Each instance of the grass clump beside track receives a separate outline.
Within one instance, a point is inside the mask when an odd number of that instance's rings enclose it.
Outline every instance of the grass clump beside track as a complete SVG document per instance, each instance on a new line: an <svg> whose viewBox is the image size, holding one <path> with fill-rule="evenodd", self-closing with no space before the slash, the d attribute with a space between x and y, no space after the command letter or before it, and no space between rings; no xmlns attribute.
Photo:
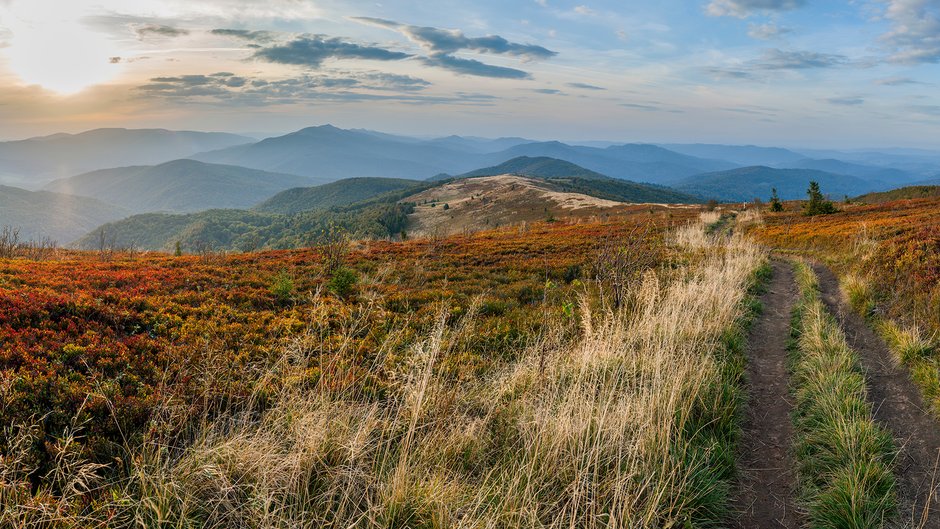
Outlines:
<svg viewBox="0 0 940 529"><path fill-rule="evenodd" d="M849 274L841 278L840 284L844 295L853 309L867 319L869 324L885 341L897 364L906 366L919 389L932 414L936 417L940 417L940 353L937 334L931 335L919 325L904 325L883 315L877 310L878 304L870 279L856 274Z"/></svg>
<svg viewBox="0 0 940 529"><path fill-rule="evenodd" d="M882 527L894 514L896 507L895 482L891 467L895 453L891 434L874 422L865 382L856 353L851 350L840 327L821 302L816 276L805 263L797 263L796 273L801 295L793 320L793 336L792 383L795 400L794 423L796 433L795 450L802 497L811 527L860 529Z"/></svg>

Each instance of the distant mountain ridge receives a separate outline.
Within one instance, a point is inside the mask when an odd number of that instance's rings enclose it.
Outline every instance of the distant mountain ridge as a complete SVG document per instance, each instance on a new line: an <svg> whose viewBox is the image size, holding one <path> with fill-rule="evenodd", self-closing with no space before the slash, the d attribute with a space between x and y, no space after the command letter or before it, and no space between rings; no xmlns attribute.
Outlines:
<svg viewBox="0 0 940 529"><path fill-rule="evenodd" d="M773 166L790 162L794 162L807 158L807 156L788 149L777 147L766 147L750 145L695 144L659 144L660 147L676 152L692 156L725 160L741 166Z"/></svg>
<svg viewBox="0 0 940 529"><path fill-rule="evenodd" d="M848 175L879 182L887 186L913 182L917 180L916 176L908 172L893 168L847 162L836 159L817 159L805 158L791 163L780 164L777 168L802 169L812 169L831 173Z"/></svg>
<svg viewBox="0 0 940 529"><path fill-rule="evenodd" d="M170 160L189 157L199 152L253 142L251 138L226 133L179 131L172 131L161 129L113 129L97 129L77 134L58 134L15 141L0 142L0 181L35 189L55 179L68 177L93 170L117 167L159 164Z"/></svg>
<svg viewBox="0 0 940 529"><path fill-rule="evenodd" d="M720 160L703 159L674 152L649 144L614 145L606 148L574 146L555 141L547 142L532 142L519 138L484 140L453 137L426 141L365 131L350 131L324 124L255 143L194 155L193 159L208 162L236 165L264 170L336 179L352 177L371 177L425 179L442 173L459 174L481 167L495 166L521 156L554 158L564 160L612 177L636 181L664 184L698 173L733 168L734 164ZM508 148L496 151L491 149L504 146Z"/></svg>
<svg viewBox="0 0 940 529"><path fill-rule="evenodd" d="M484 156L487 165L497 165L507 160L522 156L555 158L576 164L586 169L612 177L632 181L667 185L688 176L705 172L734 168L734 164L719 160L713 160L693 157L670 151L654 145L644 144L631 144L617 145L604 148L579 146L574 146L555 141L522 144L500 152Z"/></svg>
<svg viewBox="0 0 940 529"><path fill-rule="evenodd" d="M235 165L257 169L324 178L335 180L350 177L375 177L421 179L443 172L473 169L472 161L477 155L421 142L406 141L385 135L339 129L329 125L303 129L280 137L265 139L257 143L198 154L191 158L205 162Z"/></svg>
<svg viewBox="0 0 940 529"><path fill-rule="evenodd" d="M277 193L289 188L317 183L313 178L294 175L273 173L240 167L206 163L184 159L153 166L125 167L95 171L52 182L46 186L46 190L91 197L124 207L136 213L165 211L170 212L191 212L223 208L248 208Z"/></svg>

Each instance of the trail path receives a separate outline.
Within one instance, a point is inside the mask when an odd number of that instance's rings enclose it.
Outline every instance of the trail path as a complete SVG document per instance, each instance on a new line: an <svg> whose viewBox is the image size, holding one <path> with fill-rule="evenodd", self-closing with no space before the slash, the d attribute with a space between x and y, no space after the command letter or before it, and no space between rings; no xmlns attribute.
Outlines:
<svg viewBox="0 0 940 529"><path fill-rule="evenodd" d="M737 515L731 527L742 529L798 528L801 522L795 507L796 486L795 467L791 452L793 434L790 415L792 404L788 390L787 345L790 329L791 314L798 295L792 268L789 263L774 259L772 280L767 291L761 297L763 312L752 327L749 338L747 374L748 400L745 413L738 466L739 476L732 507Z"/></svg>
<svg viewBox="0 0 940 529"><path fill-rule="evenodd" d="M886 345L868 326L862 317L846 306L840 293L838 280L832 272L824 266L817 264L812 267L819 278L819 285L824 303L841 324L850 347L858 353L867 377L869 396L874 408L875 419L891 431L900 450L897 462L899 509L899 526L905 528L940 529L940 512L938 456L940 456L940 423L930 415L925 408L919 392L904 368L896 366Z"/></svg>

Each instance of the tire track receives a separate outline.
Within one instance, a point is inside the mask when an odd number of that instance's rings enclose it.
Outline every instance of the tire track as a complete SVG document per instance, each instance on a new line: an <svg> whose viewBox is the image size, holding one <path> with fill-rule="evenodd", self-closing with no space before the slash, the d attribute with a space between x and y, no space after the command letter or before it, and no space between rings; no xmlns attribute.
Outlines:
<svg viewBox="0 0 940 529"><path fill-rule="evenodd" d="M790 334L791 314L798 297L793 271L789 263L774 259L771 264L773 271L772 280L767 290L761 297L763 311L752 327L749 335L747 375L748 397L739 449L738 472L739 477L732 504L736 517L731 526L737 528L746 529L799 528L801 519L796 508L796 489L795 466L791 452L793 430L790 416L792 409L788 386L787 345Z"/></svg>
<svg viewBox="0 0 940 529"><path fill-rule="evenodd" d="M875 419L891 431L899 448L896 469L899 509L899 526L905 528L940 529L940 472L937 467L940 454L940 425L925 408L919 391L904 368L896 365L888 348L882 339L875 334L862 317L853 311L844 303L836 276L825 266L814 263L813 268L819 279L819 286L824 304L840 323L849 345L859 356L866 374L870 400L873 406Z"/></svg>

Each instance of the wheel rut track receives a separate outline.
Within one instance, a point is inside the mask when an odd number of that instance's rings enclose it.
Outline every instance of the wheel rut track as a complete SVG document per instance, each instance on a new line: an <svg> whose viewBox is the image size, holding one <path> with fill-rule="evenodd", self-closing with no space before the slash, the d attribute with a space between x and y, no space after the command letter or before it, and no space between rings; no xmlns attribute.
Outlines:
<svg viewBox="0 0 940 529"><path fill-rule="evenodd" d="M763 311L754 323L749 333L746 370L748 398L743 419L738 462L738 479L733 494L732 507L735 518L729 526L739 529L771 529L780 528L795 529L801 526L802 519L796 508L796 488L795 463L792 456L793 429L790 415L793 407L788 388L787 345L790 334L791 314L798 297L792 266L788 263L776 259L772 261L773 276L767 290L761 297Z"/></svg>
<svg viewBox="0 0 940 529"><path fill-rule="evenodd" d="M859 356L866 375L870 401L873 405L875 420L891 431L899 451L896 467L899 513L898 526L904 528L940 529L940 498L937 493L940 486L940 469L937 464L940 453L940 423L929 414L924 405L919 391L910 378L907 370L896 365L884 341L874 333L862 317L847 307L840 293L838 278L827 268L819 263L812 266L819 279L819 286L824 304L840 323L849 345Z"/></svg>

